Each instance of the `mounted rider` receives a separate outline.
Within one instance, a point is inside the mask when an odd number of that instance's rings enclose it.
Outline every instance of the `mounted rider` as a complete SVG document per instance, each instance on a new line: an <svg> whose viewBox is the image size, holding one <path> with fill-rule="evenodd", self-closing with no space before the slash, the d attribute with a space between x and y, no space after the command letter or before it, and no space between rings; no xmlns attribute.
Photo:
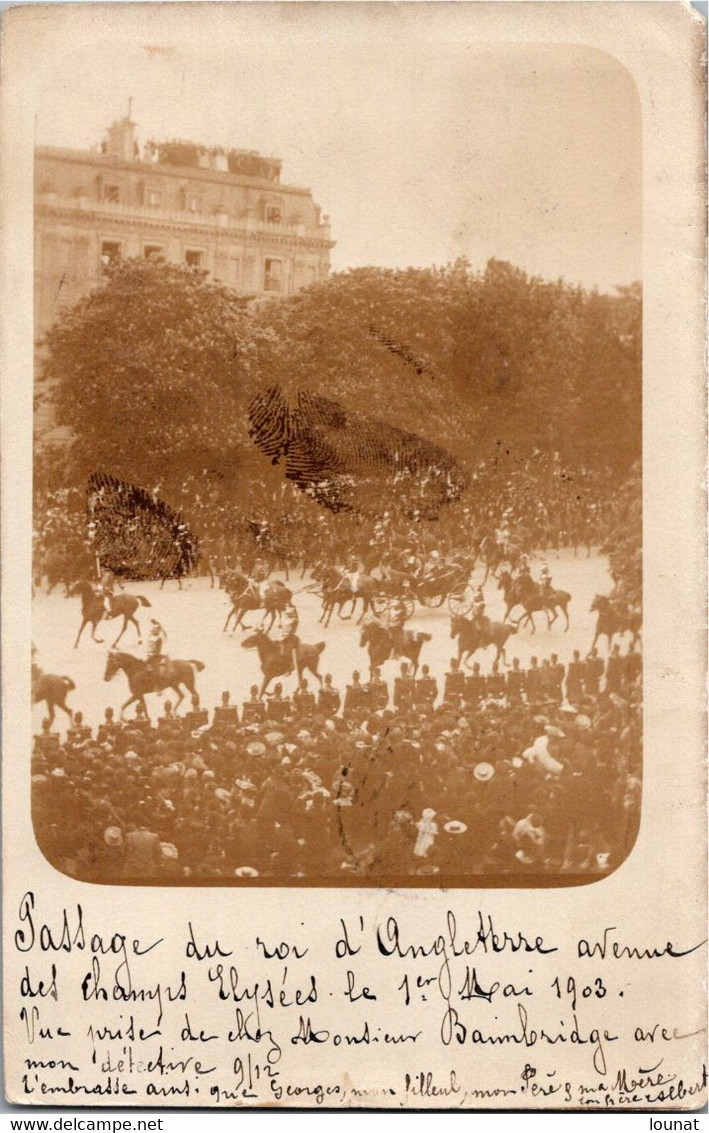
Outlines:
<svg viewBox="0 0 709 1133"><path fill-rule="evenodd" d="M518 581L522 581L526 583L531 579L531 573L529 559L527 553L521 552L518 558L516 566L513 572L513 578Z"/></svg>
<svg viewBox="0 0 709 1133"><path fill-rule="evenodd" d="M155 619L151 619L151 624L146 643L146 656L145 660L146 670L154 681L156 693L161 691L160 679L168 660L167 656L163 655L163 648L167 641L167 634L161 624Z"/></svg>
<svg viewBox="0 0 709 1133"><path fill-rule="evenodd" d="M334 593L348 591L354 596L359 593L359 584L362 573L361 565L356 556L351 555L347 561L346 565L340 569L340 578L334 588Z"/></svg>
<svg viewBox="0 0 709 1133"><path fill-rule="evenodd" d="M545 562L542 566L539 576L539 584L541 596L544 598L550 598L552 591L552 578L548 563Z"/></svg>
<svg viewBox="0 0 709 1133"><path fill-rule="evenodd" d="M482 586L478 586L473 597L472 614L472 621L478 631L483 633L489 631L489 619L485 614L486 603L483 591Z"/></svg>
<svg viewBox="0 0 709 1133"><path fill-rule="evenodd" d="M104 568L98 581L92 584L92 588L95 595L102 600L105 617L110 617L112 608L113 594L115 582L115 578L110 570Z"/></svg>
<svg viewBox="0 0 709 1133"><path fill-rule="evenodd" d="M407 618L406 606L401 598L397 598L392 601L387 613L387 625L386 627L389 631L391 642L391 658L395 659L403 653L404 637L404 628Z"/></svg>
<svg viewBox="0 0 709 1133"><path fill-rule="evenodd" d="M247 577L247 582L246 595L263 605L265 604L269 589L268 574L266 567L262 560L257 559L254 564L251 575Z"/></svg>
<svg viewBox="0 0 709 1133"><path fill-rule="evenodd" d="M299 673L298 658L298 652L300 641L297 633L299 625L299 616L296 608L291 601L286 607L282 616L280 638L281 643L292 658L293 671Z"/></svg>
<svg viewBox="0 0 709 1133"><path fill-rule="evenodd" d="M504 513L499 527L495 529L495 541L500 551L503 555L507 555L508 545L511 537L511 533L509 523L509 518L511 514L511 509L507 509Z"/></svg>

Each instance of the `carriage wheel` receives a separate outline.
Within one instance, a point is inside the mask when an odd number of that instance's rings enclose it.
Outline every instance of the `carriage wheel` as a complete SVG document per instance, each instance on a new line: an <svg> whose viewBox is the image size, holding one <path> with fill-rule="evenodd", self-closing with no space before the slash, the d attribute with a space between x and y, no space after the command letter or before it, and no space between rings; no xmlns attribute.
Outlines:
<svg viewBox="0 0 709 1133"><path fill-rule="evenodd" d="M375 614L378 616L386 612L389 608L391 600L388 596L382 595L378 595L372 598L371 603L372 608Z"/></svg>
<svg viewBox="0 0 709 1133"><path fill-rule="evenodd" d="M429 595L422 598L421 601L424 606L430 608L439 608L443 603L446 595L442 594L430 596Z"/></svg>
<svg viewBox="0 0 709 1133"><path fill-rule="evenodd" d="M473 597L467 589L465 590L456 592L450 595L448 599L448 606L451 613L458 616L465 616L470 613L473 607Z"/></svg>
<svg viewBox="0 0 709 1133"><path fill-rule="evenodd" d="M403 598L402 601L406 615L407 619L411 618L414 614L415 606L414 600L410 598Z"/></svg>

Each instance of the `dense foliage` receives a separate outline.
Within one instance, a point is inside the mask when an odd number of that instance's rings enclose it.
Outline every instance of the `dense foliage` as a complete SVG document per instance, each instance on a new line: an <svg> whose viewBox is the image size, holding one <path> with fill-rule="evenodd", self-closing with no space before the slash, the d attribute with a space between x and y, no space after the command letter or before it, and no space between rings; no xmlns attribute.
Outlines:
<svg viewBox="0 0 709 1133"><path fill-rule="evenodd" d="M63 460L68 484L81 485L93 471L103 471L149 488L157 484L173 504L186 478L199 481L201 497L243 505L249 494L275 490L283 481L282 466L274 467L249 438L248 408L255 394L276 386L293 407L302 393L333 399L346 412L407 431L447 451L472 483L491 476L517 477L548 453L574 493L598 474L620 484L641 454L641 298L638 284L608 296L530 277L507 263L491 260L483 272L475 274L463 260L444 268L397 270L366 268L340 274L282 301L262 305L252 314L235 294L196 270L151 260L131 260L111 267L104 283L62 316L46 337L47 358L43 375L55 401L58 424L70 427L75 441Z"/></svg>
<svg viewBox="0 0 709 1133"><path fill-rule="evenodd" d="M77 483L94 471L104 471L142 485L181 483L186 474L208 468L218 477L238 465L241 453L252 447L248 439L245 414L249 385L255 378L258 354L257 339L261 333L233 291L206 280L206 272L138 258L110 267L105 285L93 290L55 324L46 337L47 360L42 373L55 405L58 425L69 426L75 437L71 453Z"/></svg>
<svg viewBox="0 0 709 1133"><path fill-rule="evenodd" d="M628 469L641 453L641 306L639 285L610 296L531 278L509 264L491 260L483 273L476 274L462 261L446 268L399 271L365 268L336 276L260 313L259 322L273 332L261 360L267 384L279 383L287 392L303 388L331 396L352 408L357 408L445 445L471 467L502 445L523 460L536 449L559 452L565 464Z"/></svg>

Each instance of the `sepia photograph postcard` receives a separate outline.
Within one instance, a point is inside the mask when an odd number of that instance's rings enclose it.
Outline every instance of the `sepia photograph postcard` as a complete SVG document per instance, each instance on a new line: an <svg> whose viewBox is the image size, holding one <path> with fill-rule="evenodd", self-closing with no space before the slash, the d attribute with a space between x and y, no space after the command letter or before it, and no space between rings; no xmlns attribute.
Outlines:
<svg viewBox="0 0 709 1133"><path fill-rule="evenodd" d="M3 12L0 102L2 153L2 454L3 964L5 1095L10 1106L694 1112L706 1104L706 607L705 584L706 21L688 3L301 3L21 5Z"/></svg>

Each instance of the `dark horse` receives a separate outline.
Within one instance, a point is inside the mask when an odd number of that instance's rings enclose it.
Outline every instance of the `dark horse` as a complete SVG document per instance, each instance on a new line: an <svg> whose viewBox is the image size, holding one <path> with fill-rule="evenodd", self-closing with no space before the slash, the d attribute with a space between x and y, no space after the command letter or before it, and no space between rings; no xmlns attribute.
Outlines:
<svg viewBox="0 0 709 1133"><path fill-rule="evenodd" d="M360 646L368 649L370 664L370 673L391 658L395 643L390 629L374 621L363 626L360 639ZM414 676L418 670L419 658L423 644L431 640L431 634L423 632L404 631L402 642L395 655L407 658L411 662Z"/></svg>
<svg viewBox="0 0 709 1133"><path fill-rule="evenodd" d="M505 648L509 637L517 632L517 627L484 618L481 626L477 624L473 620L455 614L451 620L451 638L458 638L458 660L467 665L467 659L479 649L485 649L492 645L496 648L496 661L502 660L507 664Z"/></svg>
<svg viewBox="0 0 709 1133"><path fill-rule="evenodd" d="M322 611L319 621L328 627L332 613L336 609L340 618L347 620L354 614L358 598L362 600L362 611L356 624L361 624L365 614L372 609L372 599L382 591L382 582L369 575L360 573L357 585L357 591L353 592L350 579L334 567L314 567L312 577L322 585ZM349 614L343 615L342 610L349 602L353 605Z"/></svg>
<svg viewBox="0 0 709 1133"><path fill-rule="evenodd" d="M183 684L191 695L195 695L194 671L201 672L205 666L200 660L172 660L165 658L157 672L151 670L145 662L127 653L109 651L104 676L104 681L110 681L121 669L127 678L131 695L121 708L121 717L129 705L136 701L140 701L147 714L145 699L146 694L170 687L178 696L174 706L175 713L184 697Z"/></svg>
<svg viewBox="0 0 709 1133"><path fill-rule="evenodd" d="M223 633L227 631L231 618L235 617L234 632L239 625L244 614L248 612L261 609L265 610L264 621L267 615L271 618L268 625L268 631L273 626L277 613L279 618L292 599L292 592L280 580L270 583L264 600L257 596L249 585L242 590L228 591L232 606L228 614L223 629Z"/></svg>
<svg viewBox="0 0 709 1133"><path fill-rule="evenodd" d="M138 634L137 644L141 644L141 633L139 624L134 615L139 606L150 607L151 604L148 599L140 595L121 594L111 598L110 611L106 612L102 596L94 593L91 583L85 580L78 582L70 588L68 596L80 594L82 603L82 620L74 646L76 649L86 624L92 625L92 639L100 644L104 640L96 637L96 627L103 617L110 619L123 616L123 625L112 647L115 648L127 628L129 622L135 627Z"/></svg>
<svg viewBox="0 0 709 1133"><path fill-rule="evenodd" d="M611 646L613 638L616 634L622 635L630 631L633 645L640 634L642 626L642 615L638 610L634 610L621 603L614 603L608 596L596 595L589 610L598 614L595 633L592 648L596 646L599 637L607 636L609 651Z"/></svg>
<svg viewBox="0 0 709 1133"><path fill-rule="evenodd" d="M67 693L76 687L73 681L65 676L46 674L33 666L32 691L32 704L44 701L47 707L50 724L55 720L55 708L60 708L72 719L72 714L65 702Z"/></svg>
<svg viewBox="0 0 709 1133"><path fill-rule="evenodd" d="M293 670L293 648L288 642L273 641L263 630L256 630L241 642L243 649L257 648L264 679L258 696L262 697L269 684L277 677L291 674ZM322 642L312 645L305 644L298 640L296 655L299 682L306 668L322 685L322 679L318 671L319 658L326 645Z"/></svg>
<svg viewBox="0 0 709 1133"><path fill-rule="evenodd" d="M566 621L565 632L569 627L568 605L572 597L567 591L552 589L547 591L539 588L530 577L513 579L509 571L503 571L498 582L498 589L502 590L505 598L506 606L503 622L505 622L515 606L521 605L525 612L517 622L517 626L531 622L533 633L536 629L533 613L545 611L549 628L556 619L561 609Z"/></svg>

